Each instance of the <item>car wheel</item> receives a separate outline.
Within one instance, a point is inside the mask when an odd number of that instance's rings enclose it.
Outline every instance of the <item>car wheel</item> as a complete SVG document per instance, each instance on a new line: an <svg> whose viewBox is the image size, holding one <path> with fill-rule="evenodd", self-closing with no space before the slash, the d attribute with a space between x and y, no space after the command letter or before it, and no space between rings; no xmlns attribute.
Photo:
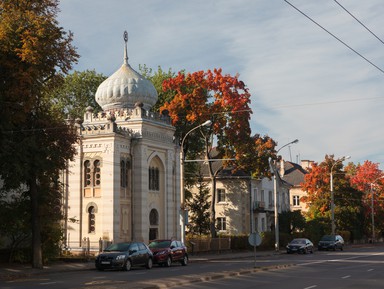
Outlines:
<svg viewBox="0 0 384 289"><path fill-rule="evenodd" d="M148 258L146 265L147 270L148 269L151 269L153 265L153 261L152 258Z"/></svg>
<svg viewBox="0 0 384 289"><path fill-rule="evenodd" d="M166 260L165 265L166 267L170 267L172 262L171 258L169 255Z"/></svg>
<svg viewBox="0 0 384 289"><path fill-rule="evenodd" d="M186 266L188 263L188 256L186 255L185 254L181 262L182 266Z"/></svg>
<svg viewBox="0 0 384 289"><path fill-rule="evenodd" d="M126 271L130 271L132 267L132 265L131 260L127 259L127 261L126 261L123 269Z"/></svg>

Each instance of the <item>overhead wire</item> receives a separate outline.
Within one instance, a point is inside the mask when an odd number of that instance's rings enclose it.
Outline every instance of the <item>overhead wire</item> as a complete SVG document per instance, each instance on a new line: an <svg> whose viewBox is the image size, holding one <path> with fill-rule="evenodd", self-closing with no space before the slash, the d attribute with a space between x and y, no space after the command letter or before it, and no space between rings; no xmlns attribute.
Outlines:
<svg viewBox="0 0 384 289"><path fill-rule="evenodd" d="M361 25L376 38L383 44L384 44L383 40L382 40L374 33L365 25L350 12L342 5L336 0L333 1L336 3L345 11Z"/></svg>
<svg viewBox="0 0 384 289"><path fill-rule="evenodd" d="M305 13L289 2L290 1L284 0L284 2L285 2L300 13L311 21L326 32L337 40L352 51L363 59L377 69L384 74L384 70L382 69L364 56L335 35L328 30L310 17Z"/></svg>

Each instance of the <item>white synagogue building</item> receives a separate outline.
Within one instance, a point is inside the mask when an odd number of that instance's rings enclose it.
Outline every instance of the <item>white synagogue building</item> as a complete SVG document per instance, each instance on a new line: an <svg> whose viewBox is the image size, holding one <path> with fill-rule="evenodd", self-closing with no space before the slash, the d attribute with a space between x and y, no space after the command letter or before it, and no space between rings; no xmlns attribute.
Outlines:
<svg viewBox="0 0 384 289"><path fill-rule="evenodd" d="M131 68L128 62L127 43L128 37L125 31L124 36L125 43L123 65L97 88L95 99L104 111L94 114L92 107L87 107L83 120L76 119L79 138L75 160L69 163L67 171L63 175L64 188L65 243L72 251L83 250L85 239L93 250L98 250L100 241L117 242L136 240L145 242L157 238L180 238L180 170L179 147L174 138L175 128L172 126L168 114L160 115L150 112L151 107L157 102L158 96L153 84Z"/></svg>

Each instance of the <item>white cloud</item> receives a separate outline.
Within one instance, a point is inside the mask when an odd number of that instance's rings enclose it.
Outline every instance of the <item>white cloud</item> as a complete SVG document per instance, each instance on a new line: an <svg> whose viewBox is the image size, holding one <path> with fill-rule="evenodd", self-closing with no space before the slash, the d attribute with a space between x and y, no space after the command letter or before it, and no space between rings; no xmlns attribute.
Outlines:
<svg viewBox="0 0 384 289"><path fill-rule="evenodd" d="M351 161L363 163L367 159L376 163L384 163L383 147L384 137L381 133L384 122L383 108L384 100L384 74L297 11L284 1L270 0L206 0L202 1L154 0L137 1L65 0L60 5L62 11L59 15L60 25L75 33L75 43L81 56L77 70L93 69L108 76L120 67L123 57L123 31L127 30L129 35L128 46L129 61L136 70L141 63L156 69L159 65L164 69L195 71L222 67L224 73L237 74L247 84L252 95L252 128L255 133L267 134L278 142L279 147L297 138L300 142L280 151L287 160L308 159L321 162L326 154L351 155ZM333 1L301 0L291 0L290 2L314 20L380 68L384 70L384 45ZM380 0L362 1L357 0L339 1L342 5L379 36L384 24L384 8Z"/></svg>

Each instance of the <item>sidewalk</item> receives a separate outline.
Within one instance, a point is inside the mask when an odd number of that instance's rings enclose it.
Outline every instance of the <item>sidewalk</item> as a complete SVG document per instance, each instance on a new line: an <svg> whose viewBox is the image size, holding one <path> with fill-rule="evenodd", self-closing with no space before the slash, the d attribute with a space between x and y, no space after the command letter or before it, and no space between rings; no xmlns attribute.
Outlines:
<svg viewBox="0 0 384 289"><path fill-rule="evenodd" d="M32 268L30 264L0 264L0 281L7 281L25 278L32 276L42 275L54 273L63 272L85 270L95 270L94 260L93 259L89 261L58 261L51 264L47 265L42 269L38 269ZM231 259L251 258L254 257L254 251L242 251L240 252L233 252L209 253L204 253L194 254L189 256L189 263L196 263L210 260ZM256 257L267 256L269 255L280 254L274 251L264 251L256 250Z"/></svg>

